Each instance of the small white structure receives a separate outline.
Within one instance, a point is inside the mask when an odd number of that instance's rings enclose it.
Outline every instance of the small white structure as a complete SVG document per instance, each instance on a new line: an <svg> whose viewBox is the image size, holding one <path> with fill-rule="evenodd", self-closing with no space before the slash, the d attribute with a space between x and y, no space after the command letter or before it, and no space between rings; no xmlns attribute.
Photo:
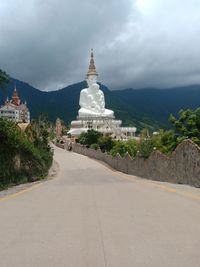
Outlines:
<svg viewBox="0 0 200 267"><path fill-rule="evenodd" d="M0 108L0 117L2 118L6 118L14 121L18 123L30 123L30 113L28 108L26 104L26 101L25 103L21 103L21 101L17 93L16 87L13 92L13 95L11 100L9 101L8 99L6 100L4 105Z"/></svg>
<svg viewBox="0 0 200 267"><path fill-rule="evenodd" d="M86 81L87 81L88 87L82 90L80 94L80 98L79 102L80 108L78 112L77 120L71 122L71 128L69 132L73 137L78 137L82 132L86 132L91 129L93 129L118 140L126 140L134 138L136 130L136 127L121 127L122 120L116 120L113 111L105 108L105 102L104 93L100 89L99 85L97 83L97 76L98 76L94 62L93 50L92 49L90 63Z"/></svg>

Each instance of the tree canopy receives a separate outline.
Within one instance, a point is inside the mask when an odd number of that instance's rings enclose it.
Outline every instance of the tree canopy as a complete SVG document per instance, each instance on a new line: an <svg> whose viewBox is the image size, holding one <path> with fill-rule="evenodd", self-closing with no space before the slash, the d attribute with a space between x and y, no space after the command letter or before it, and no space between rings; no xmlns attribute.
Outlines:
<svg viewBox="0 0 200 267"><path fill-rule="evenodd" d="M89 129L87 133L82 132L84 133L81 133L81 134L78 140L79 143L87 146L91 146L92 144L96 144L98 143L98 139L103 135L101 133L92 129L90 131Z"/></svg>
<svg viewBox="0 0 200 267"><path fill-rule="evenodd" d="M177 134L179 142L180 141L181 141L188 138L190 139L199 145L200 145L200 108L195 109L197 110L189 110L191 109L184 110L180 110L179 115L179 117L177 118L172 115L171 114L169 119L173 126L174 126L175 132Z"/></svg>
<svg viewBox="0 0 200 267"><path fill-rule="evenodd" d="M1 88L5 86L5 85L9 83L9 78L8 74L4 71L0 69L0 86Z"/></svg>

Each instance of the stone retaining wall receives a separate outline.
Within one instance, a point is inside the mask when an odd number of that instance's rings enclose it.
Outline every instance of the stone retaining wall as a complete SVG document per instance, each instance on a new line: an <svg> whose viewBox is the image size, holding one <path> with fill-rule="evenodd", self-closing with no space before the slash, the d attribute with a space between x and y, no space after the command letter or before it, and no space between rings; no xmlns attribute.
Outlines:
<svg viewBox="0 0 200 267"><path fill-rule="evenodd" d="M101 150L96 150L85 147L79 144L73 144L73 151L80 154L102 161L106 163L113 168L119 171L153 180L161 181L184 184L188 184L196 187L200 187L200 148L190 140L183 141L169 157L165 155L158 151L154 151L147 159L141 157L131 158L128 153L123 159L120 155L113 157L106 153L102 153Z"/></svg>

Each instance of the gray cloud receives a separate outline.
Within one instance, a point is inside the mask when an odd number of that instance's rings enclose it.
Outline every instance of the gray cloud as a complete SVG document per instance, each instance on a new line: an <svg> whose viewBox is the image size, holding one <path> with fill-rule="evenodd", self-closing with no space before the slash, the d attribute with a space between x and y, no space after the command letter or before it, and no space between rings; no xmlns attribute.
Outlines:
<svg viewBox="0 0 200 267"><path fill-rule="evenodd" d="M200 63L199 51L200 43L200 0L117 0L103 0L99 1L91 0L42 0L8 0L0 2L0 66L12 76L27 82L41 89L56 89L84 79L88 67L89 53L90 48L94 46L96 64L100 81L107 85L112 89L132 87L136 88L151 87L167 87L197 83L200 83L200 73L199 69Z"/></svg>

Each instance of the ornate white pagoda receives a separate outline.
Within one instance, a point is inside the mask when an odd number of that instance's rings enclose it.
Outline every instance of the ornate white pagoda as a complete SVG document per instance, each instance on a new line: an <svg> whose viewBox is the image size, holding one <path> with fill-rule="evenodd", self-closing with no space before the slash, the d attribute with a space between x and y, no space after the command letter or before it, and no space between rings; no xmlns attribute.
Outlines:
<svg viewBox="0 0 200 267"><path fill-rule="evenodd" d="M69 132L72 137L78 137L82 132L86 132L90 129L96 130L104 134L109 135L113 138L120 140L127 140L135 137L136 127L121 127L121 120L116 120L113 111L105 108L105 102L104 93L100 89L99 85L97 83L97 78L98 74L95 67L93 49L91 53L89 68L86 79L88 87L82 90L80 94L80 98L79 102L80 108L78 112L77 120L71 122L71 128Z"/></svg>

